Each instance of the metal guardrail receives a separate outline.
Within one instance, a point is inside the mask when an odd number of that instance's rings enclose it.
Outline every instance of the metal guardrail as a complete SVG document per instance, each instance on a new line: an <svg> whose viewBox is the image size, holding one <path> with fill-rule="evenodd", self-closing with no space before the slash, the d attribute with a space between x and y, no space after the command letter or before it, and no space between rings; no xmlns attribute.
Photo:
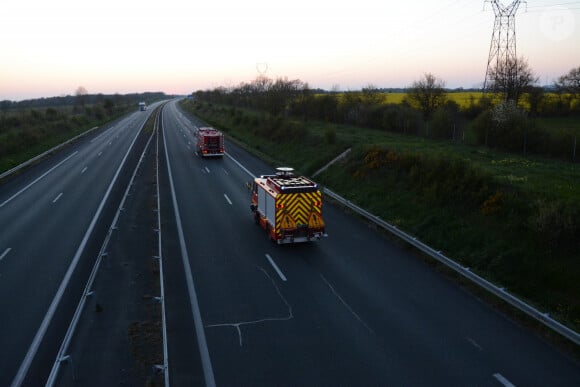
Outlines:
<svg viewBox="0 0 580 387"><path fill-rule="evenodd" d="M472 272L468 267L464 267L459 264L438 251L430 247L414 237L402 231L395 226L388 223L328 189L323 187L323 193L362 216L383 228L443 264L484 289L500 298L514 307L540 322L549 328L570 340L580 346L580 334L554 319L547 313L543 313L508 292L503 288L498 287L492 283Z"/></svg>

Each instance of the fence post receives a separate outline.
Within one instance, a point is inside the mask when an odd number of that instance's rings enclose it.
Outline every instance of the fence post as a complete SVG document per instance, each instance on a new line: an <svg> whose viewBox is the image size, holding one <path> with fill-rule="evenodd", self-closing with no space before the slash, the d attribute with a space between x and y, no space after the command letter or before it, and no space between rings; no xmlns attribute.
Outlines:
<svg viewBox="0 0 580 387"><path fill-rule="evenodd" d="M454 141L455 143L456 139L456 125L454 120L453 124L453 128L452 141Z"/></svg>

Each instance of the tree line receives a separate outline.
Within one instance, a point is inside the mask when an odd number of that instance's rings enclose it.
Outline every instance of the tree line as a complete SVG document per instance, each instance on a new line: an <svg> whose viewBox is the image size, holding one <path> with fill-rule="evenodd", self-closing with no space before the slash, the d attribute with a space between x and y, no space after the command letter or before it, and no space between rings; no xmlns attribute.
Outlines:
<svg viewBox="0 0 580 387"><path fill-rule="evenodd" d="M30 99L19 101L4 100L0 101L0 112L6 113L11 110L18 110L35 109L52 107L97 105L110 106L130 106L134 105L140 101L151 102L163 99L168 97L162 92L151 92L123 94L89 94L84 87L79 86L74 95L58 96L44 98Z"/></svg>
<svg viewBox="0 0 580 387"><path fill-rule="evenodd" d="M580 66L563 75L555 82L552 94L537 85L538 79L533 73L525 59L521 58L508 70L502 67L492 69L494 81L478 100L472 96L466 105L460 106L450 98L444 81L429 72L406 88L406 96L402 102L390 103L388 95L370 83L359 91L346 92L311 90L306 82L284 78L271 79L261 75L251 82L230 88L220 87L214 89L194 92L194 96L198 101L263 111L275 117L325 121L331 123L346 124L433 138L464 141L466 129L473 130L475 144L511 151L542 154L569 159L575 158L575 137L573 133L551 132L539 126L534 118L542 116L580 115Z"/></svg>

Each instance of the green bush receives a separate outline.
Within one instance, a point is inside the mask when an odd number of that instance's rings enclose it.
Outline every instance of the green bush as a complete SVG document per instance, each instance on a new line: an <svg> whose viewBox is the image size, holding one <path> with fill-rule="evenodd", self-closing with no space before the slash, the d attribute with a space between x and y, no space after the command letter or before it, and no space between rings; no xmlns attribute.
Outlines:
<svg viewBox="0 0 580 387"><path fill-rule="evenodd" d="M57 112L59 111L54 108L47 108L45 112L45 116L47 120L52 121L58 119L59 113Z"/></svg>
<svg viewBox="0 0 580 387"><path fill-rule="evenodd" d="M458 135L459 130L462 130L462 121L459 105L453 101L447 101L444 105L437 108L434 112L431 119L431 137L439 139L455 139Z"/></svg>
<svg viewBox="0 0 580 387"><path fill-rule="evenodd" d="M482 204L490 195L493 188L497 185L490 175L474 167L466 161L459 159L425 157L417 154L402 153L379 147L372 147L362 156L363 162L354 174L359 178L371 176L384 178L388 175L399 184L403 184L423 196L425 200L434 204L450 205L455 207L479 209Z"/></svg>
<svg viewBox="0 0 580 387"><path fill-rule="evenodd" d="M432 137L440 139L448 139L452 138L453 134L453 127L454 123L452 115L453 114L443 107L439 107L434 111L431 121L431 133Z"/></svg>
<svg viewBox="0 0 580 387"><path fill-rule="evenodd" d="M383 130L407 134L414 134L418 132L422 123L422 118L420 113L406 105L400 104L388 104L383 107L382 122L381 127Z"/></svg>
<svg viewBox="0 0 580 387"><path fill-rule="evenodd" d="M542 241L551 247L565 248L571 251L578 251L580 248L580 240L577 235L580 235L580 207L578 202L537 200L534 204L532 214L529 220L530 227L537 233L539 241Z"/></svg>
<svg viewBox="0 0 580 387"><path fill-rule="evenodd" d="M325 129L324 135L326 143L331 145L336 144L337 137L336 136L336 132L332 127L331 129L330 127Z"/></svg>

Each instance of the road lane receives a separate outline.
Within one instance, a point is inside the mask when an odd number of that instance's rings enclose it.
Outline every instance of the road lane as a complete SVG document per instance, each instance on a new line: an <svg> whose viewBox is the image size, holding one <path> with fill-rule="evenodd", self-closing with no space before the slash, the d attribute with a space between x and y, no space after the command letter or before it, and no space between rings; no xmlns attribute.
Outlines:
<svg viewBox="0 0 580 387"><path fill-rule="evenodd" d="M244 184L251 177L230 158L206 160L192 155L192 123L201 126L202 122L180 116L173 104L169 104L165 120L165 129L184 229L217 385L378 385L499 385L497 374L516 385L576 385L580 380L580 370L577 364L434 270L415 255L377 231L326 202L323 210L329 237L317 243L292 246L278 246L270 243L261 229L254 225L249 209L249 195ZM270 173L273 169L228 142L226 152L253 174ZM267 253L287 280L283 280L266 257ZM232 205L222 199L226 194ZM221 169L228 173L214 173Z"/></svg>

